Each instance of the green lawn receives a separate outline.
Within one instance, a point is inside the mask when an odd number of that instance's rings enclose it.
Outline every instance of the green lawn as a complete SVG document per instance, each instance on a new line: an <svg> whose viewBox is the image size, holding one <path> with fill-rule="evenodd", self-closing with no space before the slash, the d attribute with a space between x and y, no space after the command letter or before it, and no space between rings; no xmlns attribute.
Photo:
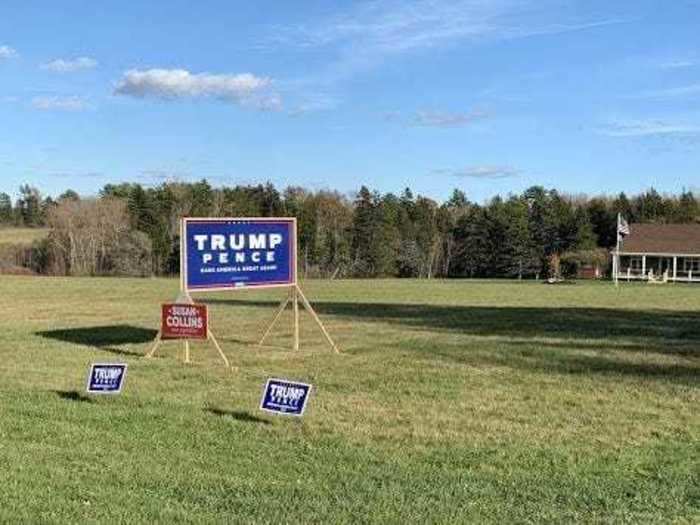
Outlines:
<svg viewBox="0 0 700 525"><path fill-rule="evenodd" d="M142 358L157 327L160 303L176 297L176 280L81 279L0 277L0 282L0 522L314 522L450 523L455 522L700 522L700 287L594 283L552 286L529 282L463 281L374 281L308 282L303 286L344 353L333 356L308 315L303 314L302 351L290 351L291 315L287 313L269 348L252 346L284 291L209 294L213 327L237 371L223 370L212 347L193 345L194 365L181 363L182 344L168 343L152 361ZM263 382L271 375L311 382L317 387L304 419L275 418L257 410ZM123 361L130 363L125 392L119 397L92 399L82 394L90 362Z"/></svg>

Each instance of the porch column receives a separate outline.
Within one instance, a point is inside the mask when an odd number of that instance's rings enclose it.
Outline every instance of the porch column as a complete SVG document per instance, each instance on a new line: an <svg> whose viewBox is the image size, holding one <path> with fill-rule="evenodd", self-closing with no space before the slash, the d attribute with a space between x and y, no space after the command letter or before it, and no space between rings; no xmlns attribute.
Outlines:
<svg viewBox="0 0 700 525"><path fill-rule="evenodd" d="M677 256L674 256L673 259L673 280L675 281L677 277Z"/></svg>
<svg viewBox="0 0 700 525"><path fill-rule="evenodd" d="M642 278L646 278L646 255L642 255Z"/></svg>

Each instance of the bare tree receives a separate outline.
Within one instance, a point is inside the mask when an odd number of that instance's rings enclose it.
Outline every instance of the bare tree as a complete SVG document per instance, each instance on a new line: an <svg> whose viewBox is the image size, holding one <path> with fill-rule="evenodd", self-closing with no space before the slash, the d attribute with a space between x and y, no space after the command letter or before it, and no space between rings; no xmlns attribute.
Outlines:
<svg viewBox="0 0 700 525"><path fill-rule="evenodd" d="M129 236L129 218L125 202L117 199L105 198L107 199L63 200L49 212L48 224L51 229L49 238L53 257L53 273L80 276L100 275L108 273L112 270L114 258L117 254L124 238Z"/></svg>

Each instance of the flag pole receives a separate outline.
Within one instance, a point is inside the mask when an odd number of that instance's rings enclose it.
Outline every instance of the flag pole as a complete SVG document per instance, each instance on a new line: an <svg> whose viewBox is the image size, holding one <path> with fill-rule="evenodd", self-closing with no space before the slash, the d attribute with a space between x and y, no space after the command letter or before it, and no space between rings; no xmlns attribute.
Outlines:
<svg viewBox="0 0 700 525"><path fill-rule="evenodd" d="M613 263L614 281L615 287L619 286L618 278L619 270L619 265L620 261L619 257L620 245L620 238L621 214L619 211L617 216L616 239L616 249Z"/></svg>

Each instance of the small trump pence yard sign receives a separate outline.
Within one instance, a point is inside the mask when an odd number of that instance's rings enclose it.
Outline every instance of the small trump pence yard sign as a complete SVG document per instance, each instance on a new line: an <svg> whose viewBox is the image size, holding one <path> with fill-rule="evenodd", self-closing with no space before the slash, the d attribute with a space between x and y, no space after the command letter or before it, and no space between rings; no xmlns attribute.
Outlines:
<svg viewBox="0 0 700 525"><path fill-rule="evenodd" d="M313 385L272 378L267 381L260 406L261 410L282 415L302 416L305 410L306 405Z"/></svg>
<svg viewBox="0 0 700 525"><path fill-rule="evenodd" d="M208 339L208 310L206 305L190 304L166 304L162 305L161 336L162 339Z"/></svg>
<svg viewBox="0 0 700 525"><path fill-rule="evenodd" d="M296 285L296 218L265 218L243 219L234 218L214 219L203 219L189 218L184 220L183 261L185 268L183 272L184 288L187 292L225 290L253 287L288 287Z"/></svg>
<svg viewBox="0 0 700 525"><path fill-rule="evenodd" d="M90 370L87 388L87 393L100 394L117 394L121 392L124 382L126 374L127 364L106 364L92 364Z"/></svg>

